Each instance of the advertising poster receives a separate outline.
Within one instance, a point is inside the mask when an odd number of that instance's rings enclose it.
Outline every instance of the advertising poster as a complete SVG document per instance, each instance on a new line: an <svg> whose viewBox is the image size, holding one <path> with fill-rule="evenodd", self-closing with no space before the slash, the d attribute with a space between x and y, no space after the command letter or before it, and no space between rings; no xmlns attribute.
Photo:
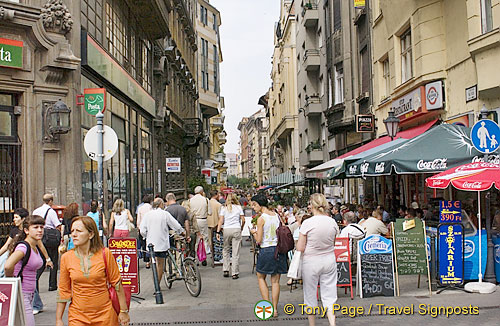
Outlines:
<svg viewBox="0 0 500 326"><path fill-rule="evenodd" d="M463 228L461 224L443 224L438 227L438 251L439 253L438 268L439 283L443 285L462 284L464 280L463 239Z"/></svg>
<svg viewBox="0 0 500 326"><path fill-rule="evenodd" d="M137 254L137 239L133 238L110 238L108 242L108 247L115 258L122 277L122 285L131 287L131 294L138 294L140 290L139 285L138 259Z"/></svg>

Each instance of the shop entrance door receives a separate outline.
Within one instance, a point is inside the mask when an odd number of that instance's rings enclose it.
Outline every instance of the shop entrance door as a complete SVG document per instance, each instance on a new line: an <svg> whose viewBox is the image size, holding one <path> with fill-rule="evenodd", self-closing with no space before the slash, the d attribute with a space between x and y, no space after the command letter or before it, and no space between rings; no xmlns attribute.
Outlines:
<svg viewBox="0 0 500 326"><path fill-rule="evenodd" d="M14 208L22 207L22 176L21 153L21 145L17 133L17 119L14 113L14 107L16 99L15 95L0 93L0 242L3 244L7 238L12 225Z"/></svg>

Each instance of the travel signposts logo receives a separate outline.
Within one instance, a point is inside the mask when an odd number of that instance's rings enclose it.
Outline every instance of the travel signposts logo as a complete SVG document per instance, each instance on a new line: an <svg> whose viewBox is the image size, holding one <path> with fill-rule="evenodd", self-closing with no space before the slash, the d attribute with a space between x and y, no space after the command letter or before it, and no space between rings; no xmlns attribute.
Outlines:
<svg viewBox="0 0 500 326"><path fill-rule="evenodd" d="M88 89L84 89L84 105L86 112L90 114L95 116L99 111L104 112L106 105L106 90L103 88L90 88Z"/></svg>
<svg viewBox="0 0 500 326"><path fill-rule="evenodd" d="M274 314L274 308L270 301L264 300L260 300L262 301L257 302L255 306L254 307L254 312L256 317L261 320L267 320L271 318Z"/></svg>

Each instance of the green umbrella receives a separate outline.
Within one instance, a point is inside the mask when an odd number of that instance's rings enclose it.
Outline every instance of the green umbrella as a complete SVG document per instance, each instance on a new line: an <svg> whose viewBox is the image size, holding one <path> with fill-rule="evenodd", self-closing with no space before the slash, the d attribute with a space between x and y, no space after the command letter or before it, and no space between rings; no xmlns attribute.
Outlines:
<svg viewBox="0 0 500 326"><path fill-rule="evenodd" d="M388 175L392 174L392 170L398 174L433 173L444 171L450 168L464 164L483 160L483 155L473 147L470 137L470 128L457 125L445 124L441 124L430 129L426 132L402 144L396 144L346 165L346 177L358 177ZM496 155L490 155L490 162L498 161L499 157Z"/></svg>

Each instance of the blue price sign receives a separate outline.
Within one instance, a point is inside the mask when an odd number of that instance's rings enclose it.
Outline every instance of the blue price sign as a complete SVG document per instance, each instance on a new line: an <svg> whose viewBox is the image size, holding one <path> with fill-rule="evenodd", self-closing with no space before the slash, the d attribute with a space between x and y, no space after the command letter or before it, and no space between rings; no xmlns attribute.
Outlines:
<svg viewBox="0 0 500 326"><path fill-rule="evenodd" d="M438 264L439 262L439 280L441 285L462 284L464 279L464 275L463 236L463 226L460 224L443 224L438 227L439 242L438 240L439 259Z"/></svg>
<svg viewBox="0 0 500 326"><path fill-rule="evenodd" d="M459 201L440 201L440 223L461 223L462 221L462 215L461 202Z"/></svg>

